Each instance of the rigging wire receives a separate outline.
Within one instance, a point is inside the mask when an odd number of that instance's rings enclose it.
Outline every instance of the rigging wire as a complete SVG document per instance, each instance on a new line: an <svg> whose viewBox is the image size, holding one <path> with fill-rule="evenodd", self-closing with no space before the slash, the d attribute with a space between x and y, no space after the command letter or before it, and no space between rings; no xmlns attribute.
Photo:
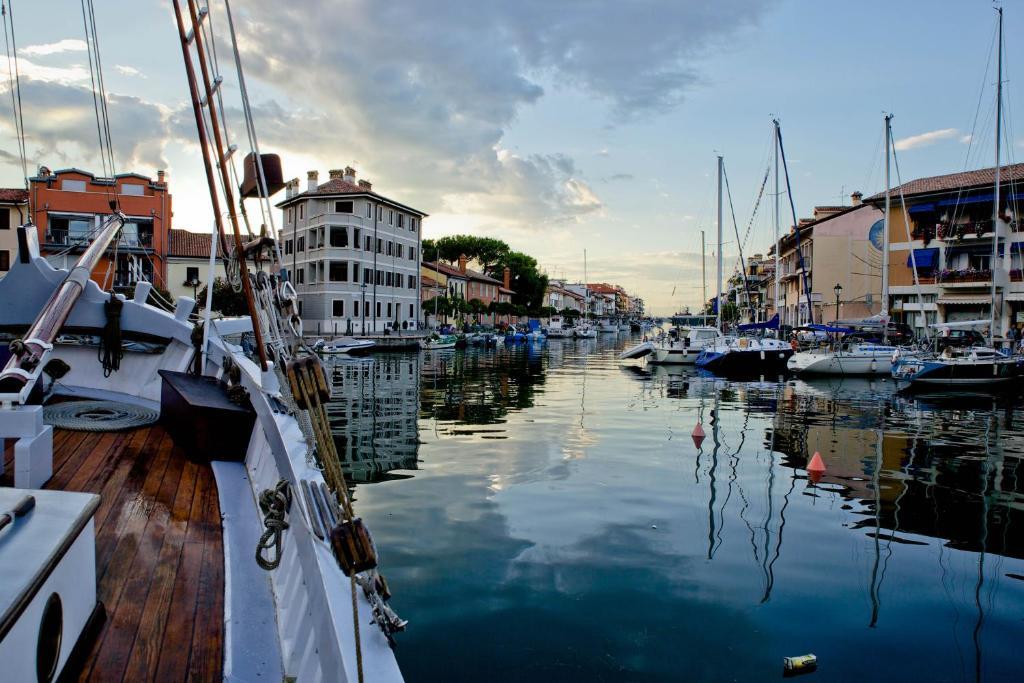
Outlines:
<svg viewBox="0 0 1024 683"><path fill-rule="evenodd" d="M26 191L29 189L27 156L20 84L20 71L18 63L12 0L7 0L0 5L0 10L3 16L5 49L7 54L9 86L12 100L12 110L22 167L22 173ZM8 29L8 14L10 19Z"/></svg>
<svg viewBox="0 0 1024 683"><path fill-rule="evenodd" d="M100 156L104 177L113 178L116 174L106 93L102 73L102 64L92 0L81 0L82 13L90 75L90 83L95 115ZM107 191L111 209L114 210L120 207L115 183Z"/></svg>

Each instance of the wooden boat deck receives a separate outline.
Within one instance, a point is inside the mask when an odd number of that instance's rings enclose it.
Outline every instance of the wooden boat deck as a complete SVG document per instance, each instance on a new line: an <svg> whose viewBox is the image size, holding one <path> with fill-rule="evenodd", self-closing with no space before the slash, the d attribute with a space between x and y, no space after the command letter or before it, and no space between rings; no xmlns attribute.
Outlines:
<svg viewBox="0 0 1024 683"><path fill-rule="evenodd" d="M215 480L210 466L189 461L159 424L126 432L94 433L54 430L54 474L46 489L93 492L102 496L95 518L98 594L108 615L83 663L78 680L112 681L177 680L215 681L222 678L223 647L224 571L220 513ZM2 450L5 466L0 485L9 486L13 483L13 441Z"/></svg>

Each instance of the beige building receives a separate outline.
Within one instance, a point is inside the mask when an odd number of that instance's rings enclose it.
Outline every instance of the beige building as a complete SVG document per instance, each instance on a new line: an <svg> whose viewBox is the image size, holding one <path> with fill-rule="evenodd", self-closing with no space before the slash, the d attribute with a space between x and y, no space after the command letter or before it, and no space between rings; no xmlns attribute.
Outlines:
<svg viewBox="0 0 1024 683"><path fill-rule="evenodd" d="M813 218L800 220L800 255L797 251L797 237L795 229L779 240L780 266L780 282L779 309L781 325L797 326L812 321L818 323L869 317L880 312L882 248L882 212L875 206L861 202L861 193L853 193L851 206L824 206L815 208ZM766 296L766 319L774 316L775 286L773 279L768 282ZM774 247L768 254L774 259ZM840 288L837 308L837 284Z"/></svg>
<svg viewBox="0 0 1024 683"><path fill-rule="evenodd" d="M18 253L17 234L17 227L25 223L28 216L28 194L26 190L14 188L0 188L0 279L6 274Z"/></svg>
<svg viewBox="0 0 1024 683"><path fill-rule="evenodd" d="M180 296L195 297L207 284L209 269L209 259L211 244L211 233L198 233L180 229L171 229L167 255L167 286L173 300ZM218 242L217 249L218 260L215 269L216 276L223 276L222 253Z"/></svg>

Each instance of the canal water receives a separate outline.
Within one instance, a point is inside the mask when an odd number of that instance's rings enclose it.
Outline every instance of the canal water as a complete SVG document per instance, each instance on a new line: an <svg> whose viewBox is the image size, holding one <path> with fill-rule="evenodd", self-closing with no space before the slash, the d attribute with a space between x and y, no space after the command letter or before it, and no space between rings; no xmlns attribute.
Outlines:
<svg viewBox="0 0 1024 683"><path fill-rule="evenodd" d="M1024 636L1024 493L1024 419L1011 400L986 397L903 397L887 381L833 380L732 383L686 371L618 362L616 353L636 340L615 335L499 350L442 351L330 361L335 395L331 415L338 445L356 485L356 506L374 534L397 611L410 622L395 651L408 681L758 681L782 677L782 657L814 653L819 667L805 679L828 681L1020 681ZM803 469L817 450L829 469L816 484ZM690 435L699 421L707 436L698 447Z"/></svg>

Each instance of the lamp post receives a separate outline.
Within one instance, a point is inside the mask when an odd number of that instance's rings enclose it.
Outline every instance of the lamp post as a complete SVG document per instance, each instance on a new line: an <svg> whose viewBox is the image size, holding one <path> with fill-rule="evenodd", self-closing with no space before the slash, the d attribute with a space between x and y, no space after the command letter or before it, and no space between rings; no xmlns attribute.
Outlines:
<svg viewBox="0 0 1024 683"><path fill-rule="evenodd" d="M362 300L360 310L360 330L363 335L366 335L365 326L365 313L366 293L367 285L364 278L361 284Z"/></svg>
<svg viewBox="0 0 1024 683"><path fill-rule="evenodd" d="M839 318L840 306L840 296L843 288L842 288L841 284L837 283L834 288L836 299L836 315L835 319L838 323Z"/></svg>

